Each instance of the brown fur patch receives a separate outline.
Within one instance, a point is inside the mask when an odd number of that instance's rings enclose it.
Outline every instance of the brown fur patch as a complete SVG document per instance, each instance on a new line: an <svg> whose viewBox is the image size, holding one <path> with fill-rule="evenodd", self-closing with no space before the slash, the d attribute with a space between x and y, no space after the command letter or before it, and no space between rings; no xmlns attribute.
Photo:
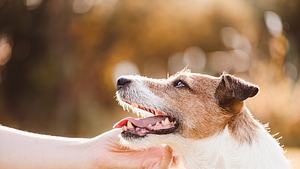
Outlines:
<svg viewBox="0 0 300 169"><path fill-rule="evenodd" d="M253 119L252 115L244 108L242 110L233 117L232 118L229 122L228 124L228 128L231 134L240 142L246 142L250 144L255 140L255 131L258 126L257 122Z"/></svg>
<svg viewBox="0 0 300 169"><path fill-rule="evenodd" d="M217 87L219 83L219 78L214 77L206 75L191 73L184 71L176 74L168 79L162 83L158 83L155 81L147 81L148 86L153 93L163 99L165 103L169 108L173 116L177 117L180 121L180 132L184 137L191 138L202 138L210 136L223 130L232 115L227 113L219 106L217 101L214 95ZM175 88L172 83L177 80L181 80L187 83L190 89L184 88Z"/></svg>
<svg viewBox="0 0 300 169"><path fill-rule="evenodd" d="M258 92L259 88L257 86L245 81L241 79L228 74L224 74L222 75L221 76L221 80L216 90L215 95L218 100L220 105L226 108L231 107L233 103L234 104L238 102L240 102L250 97L251 97L255 96Z"/></svg>

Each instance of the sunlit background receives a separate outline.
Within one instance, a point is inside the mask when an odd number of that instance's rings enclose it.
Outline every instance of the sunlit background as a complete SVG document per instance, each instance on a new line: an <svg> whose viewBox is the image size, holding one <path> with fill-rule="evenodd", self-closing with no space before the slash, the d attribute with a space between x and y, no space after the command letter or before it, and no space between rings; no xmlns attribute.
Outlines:
<svg viewBox="0 0 300 169"><path fill-rule="evenodd" d="M232 0L228 1L216 0L63 0L0 0L0 124L28 131L48 134L79 137L90 137L112 128L113 124L121 118L132 114L123 111L114 98L116 77L125 74L140 74L161 79L186 67L195 72L217 75L225 71L236 75L259 85L261 90L258 96L247 101L253 113L262 123L269 123L272 135L281 132L276 138L282 137L281 142L287 149L292 160L300 159L296 147L300 147L300 83L299 79L300 67L300 1L296 0L263 1L257 0Z"/></svg>

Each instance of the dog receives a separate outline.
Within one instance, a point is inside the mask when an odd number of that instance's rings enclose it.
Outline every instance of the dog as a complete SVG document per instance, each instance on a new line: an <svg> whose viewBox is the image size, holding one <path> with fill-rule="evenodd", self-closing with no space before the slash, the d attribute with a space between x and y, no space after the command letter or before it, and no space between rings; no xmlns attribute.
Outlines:
<svg viewBox="0 0 300 169"><path fill-rule="evenodd" d="M215 77L203 74L193 73L185 69L166 79L155 79L134 75L122 76L118 78L116 96L119 103L125 110L131 110L141 118L128 117L115 124L114 128L122 128L121 139L122 144L132 149L143 149L164 144L170 145L178 160L182 162L179 166L188 169L286 169L290 168L289 161L285 158L283 149L262 124L255 120L244 102L248 98L253 97L259 92L259 87L232 75L224 73L219 77Z"/></svg>

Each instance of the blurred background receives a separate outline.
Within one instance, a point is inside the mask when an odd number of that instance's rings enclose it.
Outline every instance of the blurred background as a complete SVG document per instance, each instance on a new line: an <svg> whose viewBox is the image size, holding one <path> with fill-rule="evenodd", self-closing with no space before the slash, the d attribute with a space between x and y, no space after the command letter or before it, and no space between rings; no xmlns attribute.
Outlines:
<svg viewBox="0 0 300 169"><path fill-rule="evenodd" d="M79 137L91 137L112 128L113 124L121 118L132 114L123 111L115 100L115 81L118 76L124 74L140 74L157 78L163 78L178 71L187 66L194 72L205 73L218 76L224 71L234 74L259 85L261 90L257 98L248 100L248 105L257 118L263 123L269 123L272 135L281 132L276 138L284 137L279 141L287 147L291 158L300 160L296 147L300 147L300 83L299 79L300 67L300 1L295 0L261 1L233 0L229 1L215 0L93 0L0 0L0 123L3 125L34 132L56 135Z"/></svg>

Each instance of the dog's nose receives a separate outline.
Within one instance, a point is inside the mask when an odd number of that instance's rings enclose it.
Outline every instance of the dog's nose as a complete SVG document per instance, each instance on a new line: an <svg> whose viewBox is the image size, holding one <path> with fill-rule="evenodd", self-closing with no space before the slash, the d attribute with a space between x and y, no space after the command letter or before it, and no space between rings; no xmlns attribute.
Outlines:
<svg viewBox="0 0 300 169"><path fill-rule="evenodd" d="M118 90L124 87L125 86L126 86L131 83L131 80L129 79L127 79L123 77L122 77L118 79L117 82L117 88Z"/></svg>

